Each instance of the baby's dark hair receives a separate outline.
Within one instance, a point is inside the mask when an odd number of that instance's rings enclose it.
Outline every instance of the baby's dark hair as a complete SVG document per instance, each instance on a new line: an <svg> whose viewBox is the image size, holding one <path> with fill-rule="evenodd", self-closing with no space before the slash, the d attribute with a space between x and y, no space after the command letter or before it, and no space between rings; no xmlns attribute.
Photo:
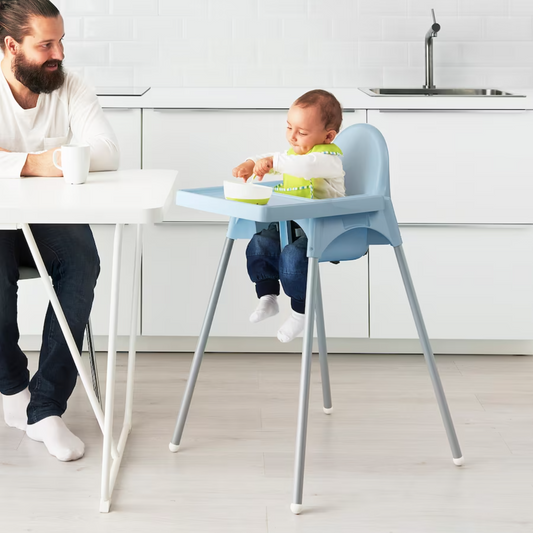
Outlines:
<svg viewBox="0 0 533 533"><path fill-rule="evenodd" d="M5 50L5 37L10 36L20 44L31 30L30 21L32 17L39 16L49 18L53 18L59 16L60 12L50 0L0 0L0 49Z"/></svg>
<svg viewBox="0 0 533 533"><path fill-rule="evenodd" d="M308 92L298 98L293 105L305 108L305 107L318 106L320 110L322 119L326 130L330 130L332 129L338 133L342 123L342 109L341 105L334 95L327 91L320 89L316 89Z"/></svg>

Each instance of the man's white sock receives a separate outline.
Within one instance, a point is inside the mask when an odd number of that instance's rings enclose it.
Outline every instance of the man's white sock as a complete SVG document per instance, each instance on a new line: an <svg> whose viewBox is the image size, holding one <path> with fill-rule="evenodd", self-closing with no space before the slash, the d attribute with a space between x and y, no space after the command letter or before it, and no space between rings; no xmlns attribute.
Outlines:
<svg viewBox="0 0 533 533"><path fill-rule="evenodd" d="M256 323L278 314L279 310L279 306L277 300L277 295L272 294L260 297L256 310L251 314L249 319L251 323Z"/></svg>
<svg viewBox="0 0 533 533"><path fill-rule="evenodd" d="M24 431L27 425L27 407L30 401L30 393L27 387L24 390L16 394L7 396L2 394L4 416L4 420L8 426L17 428Z"/></svg>
<svg viewBox="0 0 533 533"><path fill-rule="evenodd" d="M292 310L290 317L286 321L281 327L278 332L277 336L280 341L284 343L287 343L293 340L304 330L305 322L305 314L297 313L296 311Z"/></svg>
<svg viewBox="0 0 533 533"><path fill-rule="evenodd" d="M49 453L61 461L73 461L81 458L84 454L84 443L68 429L62 419L58 416L50 416L39 421L39 422L27 426L26 432L29 438L36 441L44 443Z"/></svg>

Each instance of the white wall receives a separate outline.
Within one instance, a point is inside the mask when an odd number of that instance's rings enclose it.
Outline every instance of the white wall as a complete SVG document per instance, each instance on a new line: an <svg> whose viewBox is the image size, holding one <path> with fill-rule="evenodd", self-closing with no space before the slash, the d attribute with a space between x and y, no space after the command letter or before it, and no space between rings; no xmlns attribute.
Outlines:
<svg viewBox="0 0 533 533"><path fill-rule="evenodd" d="M421 86L424 82L424 36L431 24L430 8L434 8L442 29L434 44L435 66L435 82L437 86L484 86L508 88L533 88L533 0L55 0L66 20L66 65L81 71L97 86L208 87L268 87L299 86L343 87L360 86Z"/></svg>

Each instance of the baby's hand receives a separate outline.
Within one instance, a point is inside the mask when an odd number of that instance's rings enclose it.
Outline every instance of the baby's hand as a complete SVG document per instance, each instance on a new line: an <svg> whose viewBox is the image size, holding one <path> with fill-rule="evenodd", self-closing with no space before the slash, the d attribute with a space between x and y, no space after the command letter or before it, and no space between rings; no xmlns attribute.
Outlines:
<svg viewBox="0 0 533 533"><path fill-rule="evenodd" d="M261 181L266 173L267 174L273 167L273 157L271 156L258 160L255 164L253 169L253 173L255 173L258 177Z"/></svg>
<svg viewBox="0 0 533 533"><path fill-rule="evenodd" d="M243 178L246 183L249 177L253 174L253 169L255 165L254 161L248 160L233 169L232 173L234 177Z"/></svg>

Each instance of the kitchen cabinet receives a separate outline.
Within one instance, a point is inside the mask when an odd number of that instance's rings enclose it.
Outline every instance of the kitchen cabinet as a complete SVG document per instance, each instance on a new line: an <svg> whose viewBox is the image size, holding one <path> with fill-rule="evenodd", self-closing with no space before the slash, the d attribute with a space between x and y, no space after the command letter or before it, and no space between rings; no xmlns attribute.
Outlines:
<svg viewBox="0 0 533 533"><path fill-rule="evenodd" d="M445 112L437 110L368 110L368 122L379 129L385 137L390 152L391 194L399 223L453 223L526 224L533 223L533 181L530 176L533 165L533 152L530 148L533 128L533 111L487 111L449 110Z"/></svg>
<svg viewBox="0 0 533 533"><path fill-rule="evenodd" d="M101 270L95 291L95 298L91 314L94 335L107 335L109 328L109 307L111 284L111 274L114 231L115 227L108 225L94 225L92 229L100 258ZM19 285L18 302L19 311L18 315L19 331L22 336L27 336L41 335L48 302L45 290L40 279L23 280ZM132 297L133 277L133 262L135 246L136 230L135 226L125 226L123 234L123 242L120 287L120 297L118 319L118 335L129 335L129 329Z"/></svg>
<svg viewBox="0 0 533 533"><path fill-rule="evenodd" d="M404 248L430 339L489 339L509 340L532 339L533 297L533 226L451 225L421 225L401 227ZM369 284L370 298L370 337L378 339L418 338L393 249L385 246L371 247Z"/></svg>
<svg viewBox="0 0 533 533"><path fill-rule="evenodd" d="M225 223L180 222L156 225L146 229L143 269L143 307L142 336L197 336L200 332L223 246L227 228ZM366 256L358 260L337 265L326 263L320 265L327 335L333 337L368 338L368 261ZM211 336L248 337L275 337L278 329L290 312L289 299L284 295L279 296L281 314L258 324L251 324L248 317L258 304L254 288L246 270L245 250L248 240L236 240L234 246L211 331Z"/></svg>
<svg viewBox="0 0 533 533"><path fill-rule="evenodd" d="M142 109L126 108L105 108L104 113L107 119L110 123L118 139L121 157L119 169L138 169L142 168L141 157L141 133L142 121L141 117Z"/></svg>

